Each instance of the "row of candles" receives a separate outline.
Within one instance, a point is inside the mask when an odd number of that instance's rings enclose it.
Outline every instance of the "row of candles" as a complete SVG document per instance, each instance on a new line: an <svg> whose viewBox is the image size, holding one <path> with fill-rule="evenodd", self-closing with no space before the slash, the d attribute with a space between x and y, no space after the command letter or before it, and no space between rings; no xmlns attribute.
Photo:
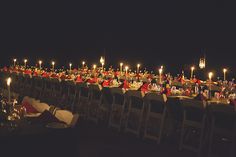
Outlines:
<svg viewBox="0 0 236 157"><path fill-rule="evenodd" d="M11 100L10 94L11 96L10 91L10 87L11 81L12 81L10 77L5 81L7 81L8 93L8 100L10 104L10 98ZM161 66L158 71L159 71L159 80L161 84L162 81L162 76L161 78L163 71L163 66ZM102 64L102 69L103 69L105 64L105 60L102 56L100 59L101 66ZM213 72L209 72L208 75L210 83L210 85L212 80L213 74ZM195 68L193 65L191 68L191 73L190 77L192 80L194 72ZM227 70L225 67L223 70L224 76L224 80L226 80L226 74ZM124 65L121 61L120 66L120 71L122 74L123 70L123 65ZM125 69L125 73L127 76L128 72L129 66L128 68L127 64L124 68ZM42 67L42 60L40 60L38 61L39 65L39 69L43 68ZM137 72L138 74L141 66L141 64L137 64ZM51 62L52 68L53 71L55 66L55 61L53 61ZM27 62L29 60L25 59L24 59L24 65L26 68ZM97 65L95 63L93 66L94 71L95 70L96 70ZM14 65L15 67L16 65L16 63L17 59L13 59ZM85 65L85 61L82 61L82 66L84 69ZM69 63L70 71L72 70L72 63Z"/></svg>
<svg viewBox="0 0 236 157"><path fill-rule="evenodd" d="M120 66L120 72L123 72L123 66L124 66L125 72L127 75L129 68L130 67L126 65L126 67L121 61ZM105 60L102 56L100 59L100 64L101 62L102 69L104 69L105 61ZM191 70L190 73L190 77L192 80L194 72L195 68L193 65L190 70ZM225 68L223 68L223 76L225 81L226 79L226 75L227 69ZM137 71L137 73L139 73L141 65L142 64L138 64L136 65ZM159 71L159 75L161 76L161 75L163 72L163 66L161 66L158 71ZM40 60L38 61L39 65L39 69L43 68L42 67L42 62L43 64L42 60ZM55 61L53 61L51 62L52 68L53 71L55 67ZM24 66L26 67L28 60L26 59L24 59ZM72 63L69 63L69 69L71 72L72 68ZM16 66L16 63L17 59L15 59L17 58L13 59L14 66ZM97 66L96 64L93 64L93 69L96 70ZM82 61L82 66L84 69L85 65L85 61ZM213 74L211 71L209 74L208 72L209 78L209 80L211 75L211 78ZM160 77L160 82L161 82L161 78Z"/></svg>

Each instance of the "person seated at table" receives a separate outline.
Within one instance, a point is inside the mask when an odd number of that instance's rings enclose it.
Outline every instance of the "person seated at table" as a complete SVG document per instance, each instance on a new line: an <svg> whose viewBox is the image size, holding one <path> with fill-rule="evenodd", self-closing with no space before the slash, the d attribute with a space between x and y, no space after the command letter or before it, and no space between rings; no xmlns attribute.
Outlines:
<svg viewBox="0 0 236 157"><path fill-rule="evenodd" d="M77 74L76 81L77 82L83 82L82 76L79 74L78 76Z"/></svg>
<svg viewBox="0 0 236 157"><path fill-rule="evenodd" d="M109 87L110 85L110 80L109 79L105 79L101 84L102 84L102 87Z"/></svg>
<svg viewBox="0 0 236 157"><path fill-rule="evenodd" d="M150 81L146 82L143 82L143 84L138 90L143 92L146 93L150 90L149 88L150 84Z"/></svg>
<svg viewBox="0 0 236 157"><path fill-rule="evenodd" d="M98 82L98 78L94 75L92 75L91 78L90 77L87 81L88 83L93 84Z"/></svg>
<svg viewBox="0 0 236 157"><path fill-rule="evenodd" d="M119 80L123 83L119 86L119 88L123 88L126 89L130 88L129 82L126 80Z"/></svg>
<svg viewBox="0 0 236 157"><path fill-rule="evenodd" d="M165 94L167 96L171 95L171 90L169 86L169 84L166 84L163 89L161 93L161 94Z"/></svg>

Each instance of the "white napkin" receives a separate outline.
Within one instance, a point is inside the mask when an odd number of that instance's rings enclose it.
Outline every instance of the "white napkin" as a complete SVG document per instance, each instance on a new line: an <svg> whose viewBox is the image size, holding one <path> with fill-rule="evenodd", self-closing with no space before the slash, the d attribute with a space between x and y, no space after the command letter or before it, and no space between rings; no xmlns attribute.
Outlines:
<svg viewBox="0 0 236 157"><path fill-rule="evenodd" d="M55 117L61 121L67 123L65 124L70 125L72 121L73 117L73 116L72 112L66 110L62 110L58 109L57 111L56 109Z"/></svg>

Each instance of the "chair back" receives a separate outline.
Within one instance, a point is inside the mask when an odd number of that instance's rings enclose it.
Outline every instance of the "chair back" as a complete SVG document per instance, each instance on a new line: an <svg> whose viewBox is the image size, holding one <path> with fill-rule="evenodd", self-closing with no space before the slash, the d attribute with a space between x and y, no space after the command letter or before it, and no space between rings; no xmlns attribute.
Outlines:
<svg viewBox="0 0 236 157"><path fill-rule="evenodd" d="M121 88L115 87L114 88L110 88L110 89L112 96L113 100L113 104L123 105L125 100L125 96Z"/></svg>
<svg viewBox="0 0 236 157"><path fill-rule="evenodd" d="M203 101L200 101L192 99L182 99L184 100L180 100L182 106L184 110L184 119L186 120L198 122L202 122L204 120L205 116L205 109Z"/></svg>
<svg viewBox="0 0 236 157"><path fill-rule="evenodd" d="M222 104L212 104L208 106L209 111L210 115L215 127L230 130L234 130L236 125L236 113L233 106Z"/></svg>
<svg viewBox="0 0 236 157"><path fill-rule="evenodd" d="M183 107L181 105L179 98L176 98L168 97L167 102L167 109L170 116L174 119L178 121L182 121L183 119Z"/></svg>
<svg viewBox="0 0 236 157"><path fill-rule="evenodd" d="M143 110L144 105L143 101L143 97L141 93L141 91L131 90L126 92L127 98L129 102L129 108L137 109L142 110Z"/></svg>
<svg viewBox="0 0 236 157"><path fill-rule="evenodd" d="M145 97L145 101L147 102L148 106L148 112L161 113L163 113L165 109L166 103L165 103L162 95L158 95L157 93L148 93Z"/></svg>
<svg viewBox="0 0 236 157"><path fill-rule="evenodd" d="M101 99L102 93L100 87L99 89L99 85L98 85L93 84L89 85L90 98L96 100L97 100Z"/></svg>

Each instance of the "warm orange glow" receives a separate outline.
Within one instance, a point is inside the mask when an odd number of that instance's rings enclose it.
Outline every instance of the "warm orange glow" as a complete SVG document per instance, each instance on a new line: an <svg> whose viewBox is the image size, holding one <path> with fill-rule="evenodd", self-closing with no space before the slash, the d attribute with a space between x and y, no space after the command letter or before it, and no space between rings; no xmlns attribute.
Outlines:
<svg viewBox="0 0 236 157"><path fill-rule="evenodd" d="M120 66L120 71L122 72L123 63L121 61Z"/></svg>
<svg viewBox="0 0 236 157"><path fill-rule="evenodd" d="M226 75L227 69L225 67L223 70L224 76L224 80L226 80Z"/></svg>
<svg viewBox="0 0 236 157"><path fill-rule="evenodd" d="M11 82L12 81L10 77L7 79L7 86L10 86Z"/></svg>
<svg viewBox="0 0 236 157"><path fill-rule="evenodd" d="M193 65L191 68L192 72L195 68Z"/></svg>
<svg viewBox="0 0 236 157"><path fill-rule="evenodd" d="M105 64L105 60L102 56L100 59L100 62L103 66Z"/></svg>
<svg viewBox="0 0 236 157"><path fill-rule="evenodd" d="M227 71L226 67L225 69L224 67L223 72L226 73Z"/></svg>
<svg viewBox="0 0 236 157"><path fill-rule="evenodd" d="M163 70L161 67L159 70L159 74L162 74Z"/></svg>
<svg viewBox="0 0 236 157"><path fill-rule="evenodd" d="M96 64L94 64L93 67L94 71L96 68Z"/></svg>
<svg viewBox="0 0 236 157"><path fill-rule="evenodd" d="M211 81L213 74L213 72L209 72L208 75L208 76Z"/></svg>
<svg viewBox="0 0 236 157"><path fill-rule="evenodd" d="M127 66L125 66L126 75L128 72L129 67Z"/></svg>

